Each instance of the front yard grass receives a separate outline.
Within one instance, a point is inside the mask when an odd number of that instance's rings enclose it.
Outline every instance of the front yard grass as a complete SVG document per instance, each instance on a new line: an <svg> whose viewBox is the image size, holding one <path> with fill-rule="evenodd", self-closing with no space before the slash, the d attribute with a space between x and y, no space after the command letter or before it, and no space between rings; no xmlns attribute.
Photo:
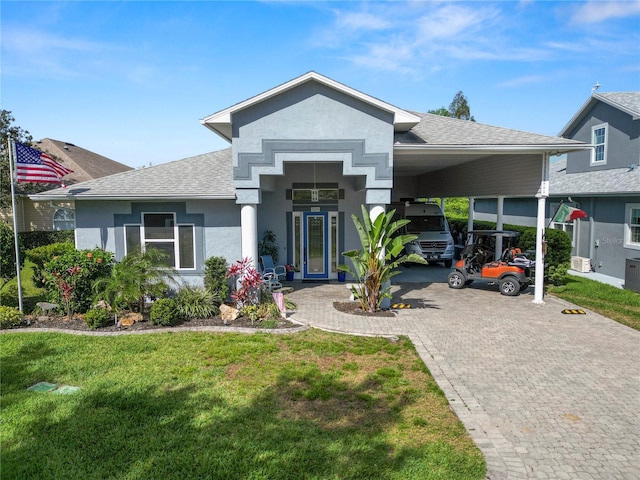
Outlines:
<svg viewBox="0 0 640 480"><path fill-rule="evenodd" d="M296 479L483 479L486 471L484 460L407 338L391 343L387 339L355 337L310 330L295 335L182 333L96 337L46 333L6 333L1 336L1 423L0 434L2 477L26 479ZM25 389L40 381L81 387L72 395L32 392Z"/></svg>
<svg viewBox="0 0 640 480"><path fill-rule="evenodd" d="M596 312L611 319L640 331L640 294L632 291L620 289L610 285L577 276L567 275L566 285L548 287L548 292L560 298Z"/></svg>

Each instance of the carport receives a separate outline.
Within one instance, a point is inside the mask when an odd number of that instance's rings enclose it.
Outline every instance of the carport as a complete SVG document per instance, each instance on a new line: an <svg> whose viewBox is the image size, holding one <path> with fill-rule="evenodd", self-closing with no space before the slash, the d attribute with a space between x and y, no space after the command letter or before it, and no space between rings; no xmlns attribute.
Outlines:
<svg viewBox="0 0 640 480"><path fill-rule="evenodd" d="M413 113L421 118L420 122L409 131L395 134L393 167L394 173L392 199L395 203L403 198L426 198L470 197L469 231L473 224L473 199L479 197L498 198L497 228L502 229L502 200L506 197L537 197L536 261L534 303L543 303L544 258L542 254L544 231L546 226L545 209L546 200L549 194L549 157L573 151L591 149L591 145L567 139L514 130L428 114Z"/></svg>

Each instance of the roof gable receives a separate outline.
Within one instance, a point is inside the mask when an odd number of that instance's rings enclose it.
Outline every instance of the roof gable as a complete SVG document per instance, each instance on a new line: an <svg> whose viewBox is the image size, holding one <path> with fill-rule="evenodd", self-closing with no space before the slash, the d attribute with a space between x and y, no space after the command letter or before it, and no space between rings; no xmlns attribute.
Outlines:
<svg viewBox="0 0 640 480"><path fill-rule="evenodd" d="M312 71L244 101L201 119L202 124L230 142L232 138L232 118L233 114L288 91L307 82L314 81L380 109L392 113L394 117L394 131L407 131L419 122L421 118L414 114L347 86Z"/></svg>
<svg viewBox="0 0 640 480"><path fill-rule="evenodd" d="M585 118L598 102L603 102L631 116L633 121L640 119L640 91L634 92L618 92L600 93L594 92L591 96L568 122L559 134L559 136L566 136L576 125Z"/></svg>

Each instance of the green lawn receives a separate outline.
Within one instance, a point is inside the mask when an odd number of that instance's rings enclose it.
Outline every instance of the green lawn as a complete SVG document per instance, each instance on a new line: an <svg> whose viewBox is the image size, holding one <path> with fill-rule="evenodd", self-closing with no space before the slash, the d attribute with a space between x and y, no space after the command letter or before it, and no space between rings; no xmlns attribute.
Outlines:
<svg viewBox="0 0 640 480"><path fill-rule="evenodd" d="M556 287L548 286L548 292L558 297L571 302L581 307L589 309L618 322L640 331L640 294L628 290L624 290L602 283L576 276L567 275L567 281L566 285Z"/></svg>
<svg viewBox="0 0 640 480"><path fill-rule="evenodd" d="M29 479L370 479L484 479L486 469L483 457L453 412L408 339L393 343L384 339L353 337L311 330L294 335L182 333L96 337L41 333L10 333L1 335L1 415L0 434L2 478ZM72 395L30 392L26 388L41 381L82 388Z"/></svg>

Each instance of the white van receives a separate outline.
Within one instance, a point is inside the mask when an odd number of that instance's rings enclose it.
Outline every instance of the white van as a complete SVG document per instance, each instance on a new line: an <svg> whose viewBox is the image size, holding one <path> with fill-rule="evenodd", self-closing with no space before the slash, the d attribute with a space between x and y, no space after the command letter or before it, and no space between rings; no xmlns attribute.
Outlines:
<svg viewBox="0 0 640 480"><path fill-rule="evenodd" d="M438 204L432 203L409 203L404 206L404 218L411 221L406 227L406 234L414 234L419 237L405 246L406 252L418 254L430 263L437 262L443 262L446 268L451 268L455 253L454 241L452 237L448 223L442 210Z"/></svg>

